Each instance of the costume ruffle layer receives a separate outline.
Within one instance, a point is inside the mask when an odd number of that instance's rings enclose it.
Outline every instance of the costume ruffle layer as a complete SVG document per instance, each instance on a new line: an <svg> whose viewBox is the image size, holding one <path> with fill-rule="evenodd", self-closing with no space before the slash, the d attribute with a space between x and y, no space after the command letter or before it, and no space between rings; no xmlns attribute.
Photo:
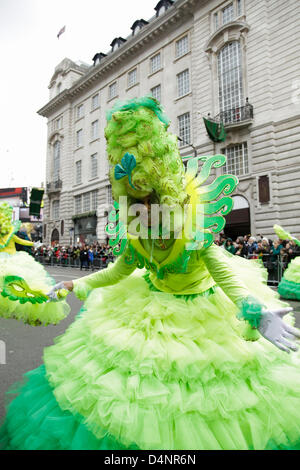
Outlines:
<svg viewBox="0 0 300 470"><path fill-rule="evenodd" d="M284 278L288 281L300 284L300 255L292 260L291 261L284 273Z"/></svg>
<svg viewBox="0 0 300 470"><path fill-rule="evenodd" d="M296 283L291 281L289 281L283 277L278 287L278 292L283 298L293 300L300 300L300 283Z"/></svg>
<svg viewBox="0 0 300 470"><path fill-rule="evenodd" d="M79 318L55 344L45 350L45 363L48 377L61 408L84 417L86 425L99 440L108 432L125 446L135 445L143 449L263 449L269 446L291 446L298 441L300 434L300 400L298 391L300 386L299 355L288 356L262 338L255 343L243 341L240 330L241 325L235 317L237 309L220 289L207 298L199 296L187 302L170 294L150 291L145 281L137 276L133 276L112 287L94 290L89 297Z"/></svg>
<svg viewBox="0 0 300 470"><path fill-rule="evenodd" d="M33 293L41 293L44 297L55 283L55 282L48 274L42 265L34 260L31 256L24 252L18 252L13 255L4 253L0 253L0 292L5 286L5 282L8 277L17 277L24 281ZM7 296L0 295L0 317L7 318L13 318L34 325L39 325L56 324L66 317L70 310L66 301L62 301L58 303L50 302L35 303L27 302L22 303L18 300L12 300Z"/></svg>
<svg viewBox="0 0 300 470"><path fill-rule="evenodd" d="M103 439L99 440L87 429L83 422L83 418L77 415L75 416L67 411L62 411L56 401L51 388L45 375L45 366L40 367L26 374L25 375L25 384L19 389L10 391L11 396L20 393L10 404L5 424L0 430L0 450L111 450L124 449L124 447L111 436L107 434Z"/></svg>

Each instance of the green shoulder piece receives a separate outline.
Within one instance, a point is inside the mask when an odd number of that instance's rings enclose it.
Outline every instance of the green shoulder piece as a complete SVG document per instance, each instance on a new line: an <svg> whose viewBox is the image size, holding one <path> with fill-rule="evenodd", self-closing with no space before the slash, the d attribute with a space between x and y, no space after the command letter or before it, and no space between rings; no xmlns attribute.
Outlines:
<svg viewBox="0 0 300 470"><path fill-rule="evenodd" d="M7 298L12 301L18 301L22 304L29 302L33 304L42 303L47 302L48 297L39 291L35 291L30 288L24 279L18 276L6 276L4 279L4 284L1 293L2 296Z"/></svg>
<svg viewBox="0 0 300 470"><path fill-rule="evenodd" d="M299 247L300 245L300 241L296 238L294 237L282 227L276 224L273 227L276 234L279 238L283 240L287 240L288 239L294 241Z"/></svg>
<svg viewBox="0 0 300 470"><path fill-rule="evenodd" d="M113 249L113 254L116 256L121 255L125 250L127 243L127 231L125 226L119 219L119 204L115 200L113 204L114 208L109 214L108 219L109 222L106 227L105 230L109 237L110 237L109 244Z"/></svg>
<svg viewBox="0 0 300 470"><path fill-rule="evenodd" d="M15 234L19 229L21 225L21 221L16 221L12 223L11 230L8 234L6 240L5 239L4 243L0 244L0 249L2 249L6 248ZM3 237L4 239L6 238L4 237Z"/></svg>

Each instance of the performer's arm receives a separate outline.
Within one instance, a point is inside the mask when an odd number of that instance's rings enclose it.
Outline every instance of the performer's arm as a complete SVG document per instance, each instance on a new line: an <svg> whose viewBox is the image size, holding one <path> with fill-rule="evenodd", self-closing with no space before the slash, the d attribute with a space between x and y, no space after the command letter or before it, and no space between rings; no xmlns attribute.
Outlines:
<svg viewBox="0 0 300 470"><path fill-rule="evenodd" d="M135 264L127 264L125 260L127 255L126 251L124 254L119 257L115 263L111 265L107 268L99 271L90 275L71 281L74 287L66 285L69 290L73 290L75 295L81 300L85 300L88 294L92 289L116 284L117 283L131 274L135 270L136 266Z"/></svg>
<svg viewBox="0 0 300 470"><path fill-rule="evenodd" d="M252 296L246 286L232 270L226 261L226 255L215 244L203 250L202 255L208 270L215 281L222 289L225 293L240 309L238 318L246 320L249 322L252 328L257 328L263 337L280 349L286 352L295 351L298 349L294 341L299 339L300 335L299 331L287 324L282 320L283 316L293 310L292 308L283 308L276 310L267 309L260 301Z"/></svg>
<svg viewBox="0 0 300 470"><path fill-rule="evenodd" d="M13 236L13 241L18 244L26 246L33 246L34 244L34 242L20 238L16 235Z"/></svg>

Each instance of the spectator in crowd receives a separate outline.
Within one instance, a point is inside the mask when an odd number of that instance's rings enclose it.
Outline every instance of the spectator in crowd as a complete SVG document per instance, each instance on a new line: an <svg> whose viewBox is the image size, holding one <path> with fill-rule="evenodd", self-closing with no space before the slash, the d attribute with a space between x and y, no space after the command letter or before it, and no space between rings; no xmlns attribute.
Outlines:
<svg viewBox="0 0 300 470"><path fill-rule="evenodd" d="M80 269L81 271L84 266L87 271L89 268L89 260L88 249L84 244L84 246L80 251Z"/></svg>
<svg viewBox="0 0 300 470"><path fill-rule="evenodd" d="M225 250L229 252L234 255L236 252L236 247L235 247L233 242L231 238L229 238L224 242L224 246Z"/></svg>
<svg viewBox="0 0 300 470"><path fill-rule="evenodd" d="M89 265L91 268L93 272L94 269L94 252L91 245L88 250Z"/></svg>

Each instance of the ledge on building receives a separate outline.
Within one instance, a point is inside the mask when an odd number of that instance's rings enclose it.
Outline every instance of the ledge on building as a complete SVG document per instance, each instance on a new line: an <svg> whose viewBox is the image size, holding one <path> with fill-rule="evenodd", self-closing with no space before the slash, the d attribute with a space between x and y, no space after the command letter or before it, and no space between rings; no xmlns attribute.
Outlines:
<svg viewBox="0 0 300 470"><path fill-rule="evenodd" d="M78 219L90 217L98 215L96 214L96 210L93 211L91 211L79 214L76 214L72 216L72 220L76 220Z"/></svg>
<svg viewBox="0 0 300 470"><path fill-rule="evenodd" d="M58 179L58 180L50 182L49 181L46 185L46 193L50 194L51 193L56 193L61 191L62 187L62 180Z"/></svg>
<svg viewBox="0 0 300 470"><path fill-rule="evenodd" d="M245 106L236 106L230 109L220 112L216 117L215 115L214 121L223 123L224 127L227 129L232 129L246 127L252 124L254 119L254 114L253 105L250 104L247 97Z"/></svg>

